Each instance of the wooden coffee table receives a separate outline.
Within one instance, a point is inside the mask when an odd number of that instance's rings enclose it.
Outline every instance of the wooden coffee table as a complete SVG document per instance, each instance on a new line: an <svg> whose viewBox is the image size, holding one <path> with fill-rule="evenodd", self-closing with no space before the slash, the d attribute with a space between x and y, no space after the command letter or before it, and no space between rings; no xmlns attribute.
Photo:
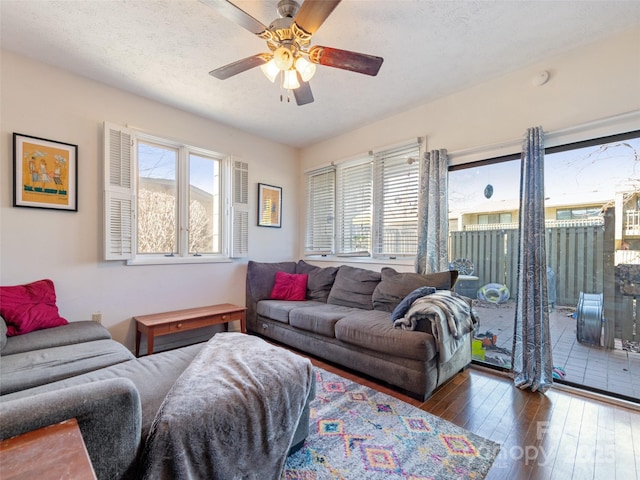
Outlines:
<svg viewBox="0 0 640 480"><path fill-rule="evenodd" d="M142 332L147 336L147 354L152 355L155 337L224 323L228 331L228 322L239 320L242 333L246 333L246 308L228 303L201 307L136 316L132 317L136 322L136 355L138 357Z"/></svg>

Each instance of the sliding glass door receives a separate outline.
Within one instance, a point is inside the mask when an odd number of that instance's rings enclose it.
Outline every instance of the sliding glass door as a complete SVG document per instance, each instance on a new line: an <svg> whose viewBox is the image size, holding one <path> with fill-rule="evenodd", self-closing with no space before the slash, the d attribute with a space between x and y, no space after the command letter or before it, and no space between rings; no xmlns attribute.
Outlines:
<svg viewBox="0 0 640 480"><path fill-rule="evenodd" d="M636 400L640 399L640 357L637 303L640 281L640 133L631 134L550 149L545 153L545 223L550 324L556 380ZM480 317L480 327L474 342L474 360L499 368L510 369L516 291L520 158L508 157L451 169L449 180L450 230L450 253L452 264L466 266L466 271L457 287L459 292L475 298L474 303Z"/></svg>

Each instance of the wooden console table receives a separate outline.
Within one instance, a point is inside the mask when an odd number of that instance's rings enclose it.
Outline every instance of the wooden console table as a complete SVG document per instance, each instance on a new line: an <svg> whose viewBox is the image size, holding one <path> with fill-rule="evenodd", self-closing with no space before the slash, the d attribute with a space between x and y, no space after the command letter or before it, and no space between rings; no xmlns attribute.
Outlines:
<svg viewBox="0 0 640 480"><path fill-rule="evenodd" d="M1 476L2 480L37 479L41 480L54 479L85 480L96 479L95 473L92 466L79 428L76 419L69 419L57 424L52 425L0 441L0 462Z"/></svg>
<svg viewBox="0 0 640 480"><path fill-rule="evenodd" d="M228 322L239 320L241 325L241 332L246 334L246 308L231 304L220 304L215 305L144 315L134 316L133 318L136 322L136 356L139 356L141 333L145 334L147 338L147 354L152 355L155 337L219 324L225 324L225 328L228 329Z"/></svg>

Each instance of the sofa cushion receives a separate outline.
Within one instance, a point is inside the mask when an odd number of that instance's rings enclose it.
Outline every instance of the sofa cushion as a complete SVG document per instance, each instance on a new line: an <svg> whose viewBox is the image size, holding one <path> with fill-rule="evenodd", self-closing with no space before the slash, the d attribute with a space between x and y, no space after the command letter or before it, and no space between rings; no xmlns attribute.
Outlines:
<svg viewBox="0 0 640 480"><path fill-rule="evenodd" d="M112 338L108 330L103 326L97 322L85 320L87 321L69 322L68 324L53 328L35 331L28 334L10 337L8 338L6 346L2 352L2 355L8 355L37 350L98 340L107 340Z"/></svg>
<svg viewBox="0 0 640 480"><path fill-rule="evenodd" d="M20 390L34 387L102 368L136 358L121 344L112 340L99 340L71 345L56 347L2 356L2 375L0 375L0 393L5 394Z"/></svg>
<svg viewBox="0 0 640 480"><path fill-rule="evenodd" d="M339 267L336 278L326 303L369 310L373 310L372 295L381 278L381 273L359 268L344 265Z"/></svg>
<svg viewBox="0 0 640 480"><path fill-rule="evenodd" d="M426 362L432 359L437 355L434 337L429 333L418 331L407 331L395 328L390 320L389 313L381 311L359 311L350 314L339 320L335 325L335 336L338 340L366 349L372 350L386 354Z"/></svg>
<svg viewBox="0 0 640 480"><path fill-rule="evenodd" d="M307 281L307 274L292 274L280 271L275 273L275 283L270 295L270 299L279 300L298 301L302 301L306 299Z"/></svg>
<svg viewBox="0 0 640 480"><path fill-rule="evenodd" d="M295 273L296 263L292 262L267 263L261 262L249 261L247 267L247 274L248 284L250 288L252 299L255 301L269 299L275 282L275 276L276 272L281 271L288 273Z"/></svg>
<svg viewBox="0 0 640 480"><path fill-rule="evenodd" d="M305 273L308 275L307 288L307 299L326 303L330 292L335 280L336 275L338 271L338 267L325 267L323 268L309 264L303 260L300 260L296 266L296 273Z"/></svg>
<svg viewBox="0 0 640 480"><path fill-rule="evenodd" d="M337 321L349 314L358 310L353 308L336 305L326 304L322 304L307 308L294 308L289 313L289 324L295 327L329 337L335 337L334 330L334 326Z"/></svg>
<svg viewBox="0 0 640 480"><path fill-rule="evenodd" d="M292 309L302 307L310 307L316 305L322 305L318 302L302 301L267 300L263 300L257 303L257 314L261 316L285 323L289 323L289 313Z"/></svg>
<svg viewBox="0 0 640 480"><path fill-rule="evenodd" d="M60 317L56 303L56 296L53 282L49 278L23 285L9 286L0 286L0 312L7 324L7 336L19 335L42 329L63 325L68 323L66 319Z"/></svg>
<svg viewBox="0 0 640 480"><path fill-rule="evenodd" d="M452 289L458 277L457 270L439 272L430 274L406 273L398 272L392 268L384 267L381 271L381 280L372 295L373 309L392 312L399 303L410 293L416 289L423 286L428 286L440 289L448 290Z"/></svg>

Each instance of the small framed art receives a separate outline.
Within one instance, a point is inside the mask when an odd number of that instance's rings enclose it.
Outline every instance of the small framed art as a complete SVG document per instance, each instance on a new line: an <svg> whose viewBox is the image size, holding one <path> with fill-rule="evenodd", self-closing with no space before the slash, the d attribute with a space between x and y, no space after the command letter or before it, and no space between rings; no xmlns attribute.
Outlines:
<svg viewBox="0 0 640 480"><path fill-rule="evenodd" d="M13 166L13 206L52 209L74 211L78 211L77 194L78 183L77 168L77 145L14 133L13 142L14 161Z"/></svg>
<svg viewBox="0 0 640 480"><path fill-rule="evenodd" d="M258 226L281 228L282 212L282 188L275 186L259 183L258 186Z"/></svg>

